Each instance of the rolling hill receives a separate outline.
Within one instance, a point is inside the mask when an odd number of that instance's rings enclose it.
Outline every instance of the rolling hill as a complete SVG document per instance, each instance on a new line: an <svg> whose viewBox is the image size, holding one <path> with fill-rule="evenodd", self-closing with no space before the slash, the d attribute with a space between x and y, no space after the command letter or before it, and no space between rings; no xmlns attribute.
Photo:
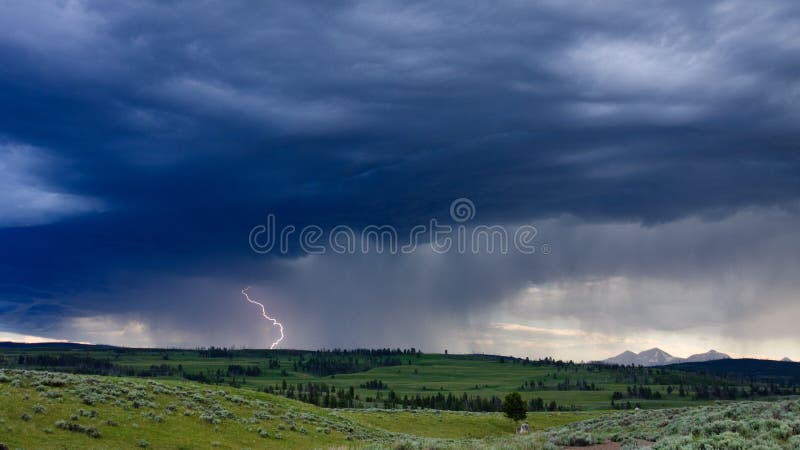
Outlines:
<svg viewBox="0 0 800 450"><path fill-rule="evenodd" d="M697 407L618 412L545 412L527 414L534 433L514 436L510 431L511 422L497 413L473 413L426 410L344 409L325 409L269 394L225 386L212 386L186 381L159 381L103 376L90 376L40 371L0 369L0 448L125 449L157 448L188 449L202 448L227 449L277 448L282 449L340 448L401 449L478 449L491 448L539 450L614 442L609 448L639 448L634 444L643 441L655 442L657 449L699 448L800 448L800 402L796 400L719 403Z"/></svg>
<svg viewBox="0 0 800 450"><path fill-rule="evenodd" d="M90 376L40 371L0 369L0 448L132 449L139 448L195 449L200 448L238 449L249 448L356 448L368 446L372 448L445 448L451 446L482 449L496 438L508 437L512 423L500 414L430 411L373 410L363 411L325 409L282 397L228 386L211 386L185 381L157 381L103 376ZM600 413L554 413L532 413L529 418L534 430L541 430L595 417ZM504 448L530 447L512 443Z"/></svg>
<svg viewBox="0 0 800 450"><path fill-rule="evenodd" d="M738 380L743 383L756 382L764 383L795 384L800 383L800 363L795 362L753 359L722 359L713 361L697 362L685 362L666 366L672 369Z"/></svg>

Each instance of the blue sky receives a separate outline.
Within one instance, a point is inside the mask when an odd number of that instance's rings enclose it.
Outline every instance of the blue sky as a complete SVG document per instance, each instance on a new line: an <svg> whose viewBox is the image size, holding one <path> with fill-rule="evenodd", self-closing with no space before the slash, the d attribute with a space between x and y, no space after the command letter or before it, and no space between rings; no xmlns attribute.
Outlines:
<svg viewBox="0 0 800 450"><path fill-rule="evenodd" d="M0 333L133 345L268 345L273 335L239 293L247 284L286 325L288 347L400 346L589 359L624 349L659 345L678 354L716 349L736 354L795 357L798 274L799 109L798 6L795 2L505 2L489 5L423 2L256 3L250 2L62 2L5 2L0 23ZM281 224L353 227L389 225L403 231L434 218L447 222L450 202L465 196L478 210L473 224L535 225L550 255L432 254L303 255L296 247L286 254L259 255L250 250L247 233L272 213Z"/></svg>

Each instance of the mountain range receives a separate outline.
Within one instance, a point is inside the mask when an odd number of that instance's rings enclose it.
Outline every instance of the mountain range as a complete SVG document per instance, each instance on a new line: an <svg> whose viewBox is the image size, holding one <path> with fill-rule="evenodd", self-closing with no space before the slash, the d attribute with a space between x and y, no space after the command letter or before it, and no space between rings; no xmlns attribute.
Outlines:
<svg viewBox="0 0 800 450"><path fill-rule="evenodd" d="M688 362L700 362L731 358L730 356L712 349L705 353L694 354L686 358L676 357L658 348L654 348L643 351L638 354L627 350L619 355L600 361L601 363L623 365L654 366L658 366Z"/></svg>

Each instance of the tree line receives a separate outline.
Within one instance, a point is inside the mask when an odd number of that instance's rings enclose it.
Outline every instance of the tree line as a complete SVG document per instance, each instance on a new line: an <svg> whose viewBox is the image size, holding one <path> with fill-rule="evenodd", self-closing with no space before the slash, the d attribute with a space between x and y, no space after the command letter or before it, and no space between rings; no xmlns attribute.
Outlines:
<svg viewBox="0 0 800 450"><path fill-rule="evenodd" d="M499 412L503 410L503 402L497 395L486 396L438 392L429 394L399 395L393 390L386 392L379 390L374 394L361 397L352 386L346 387L338 387L322 382L288 383L284 380L279 384L266 386L263 391L327 408L357 408L380 407L388 409L430 409L478 412ZM556 401L545 402L542 398L529 399L526 405L527 411L559 411L576 410L576 407L558 405ZM361 386L388 386L380 380L371 380Z"/></svg>

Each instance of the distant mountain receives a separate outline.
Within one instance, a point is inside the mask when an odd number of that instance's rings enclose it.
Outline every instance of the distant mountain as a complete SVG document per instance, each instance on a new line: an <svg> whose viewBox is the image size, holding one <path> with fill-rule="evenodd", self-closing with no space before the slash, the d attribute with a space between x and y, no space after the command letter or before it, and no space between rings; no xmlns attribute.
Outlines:
<svg viewBox="0 0 800 450"><path fill-rule="evenodd" d="M700 362L717 360L722 359L730 359L729 355L712 350L708 352L700 354L694 354L687 358L676 357L658 348L654 348L640 352L637 354L627 350L619 355L600 361L601 363L622 365L655 366L660 366L685 362Z"/></svg>
<svg viewBox="0 0 800 450"><path fill-rule="evenodd" d="M682 360L682 362L701 362L718 360L723 359L730 359L730 356L712 349L705 353L698 354L694 354Z"/></svg>
<svg viewBox="0 0 800 450"><path fill-rule="evenodd" d="M658 348L653 348L640 352L638 355L642 365L647 366L655 366L669 364L679 362L680 358L675 357L664 351Z"/></svg>
<svg viewBox="0 0 800 450"><path fill-rule="evenodd" d="M794 361L787 357L785 357L780 360L783 362L792 362Z"/></svg>
<svg viewBox="0 0 800 450"><path fill-rule="evenodd" d="M637 354L627 350L622 353L614 357L609 358L602 361L600 361L607 364L628 365L635 365L639 364L639 358Z"/></svg>
<svg viewBox="0 0 800 450"><path fill-rule="evenodd" d="M630 351L626 351L614 357L601 361L603 363L610 364L627 365L656 366L680 362L680 358L676 358L664 351L658 348L653 348L641 352L637 354Z"/></svg>

